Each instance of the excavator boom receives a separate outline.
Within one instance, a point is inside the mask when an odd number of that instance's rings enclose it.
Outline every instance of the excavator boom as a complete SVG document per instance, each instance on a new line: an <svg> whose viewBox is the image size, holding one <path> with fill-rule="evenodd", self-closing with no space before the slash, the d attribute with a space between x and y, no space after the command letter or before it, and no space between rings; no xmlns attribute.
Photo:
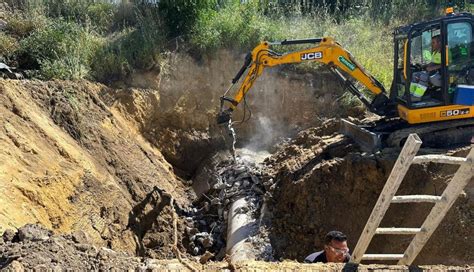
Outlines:
<svg viewBox="0 0 474 272"><path fill-rule="evenodd" d="M221 99L221 109L218 118L218 123L224 123L229 121L231 114L249 91L258 77L262 74L265 68L286 64L294 64L311 61L329 65L330 69L339 77L348 88L351 93L357 97L367 106L370 111L379 115L392 116L396 113L396 109L395 105L391 105L383 85L372 76L359 64L355 60L352 55L339 44L329 37L317 38L301 40L287 40L280 42L262 42L253 49L247 56L244 64L232 81L231 86ZM271 46L278 45L293 45L296 44L315 44L310 48L284 54L280 54L271 50ZM370 102L364 95L349 79L345 78L344 73L363 84L368 90L374 94L375 98ZM249 70L240 87L232 98L226 96L227 94L247 70ZM228 107L224 109L225 102L228 102Z"/></svg>
<svg viewBox="0 0 474 272"><path fill-rule="evenodd" d="M449 51L449 43L458 44L457 36L471 30L465 20L474 20L470 14L459 14L400 28L394 32L395 52L395 73L389 98L382 84L367 72L348 51L330 37L296 40L287 40L279 42L261 42L247 56L244 64L232 81L231 85L221 98L221 106L217 119L218 124L230 123L232 113L250 90L256 80L263 72L265 68L286 64L296 64L306 62L315 62L327 65L343 83L345 87L363 103L372 112L384 118L374 124L361 126L342 121L341 129L343 133L358 142L361 147L370 151L386 146L401 146L409 133L418 133L427 146L438 147L469 143L474 135L474 95L474 70L470 61L464 69L458 66L466 62L454 63L459 56ZM417 51L410 52L412 38L416 40L426 34L435 35L443 23L452 24L457 30L448 35L442 29L441 34L446 37L448 44L442 38L442 48L446 47L446 52L442 52L440 73L442 76L441 85L432 85L426 86L432 93L416 100L412 97L411 90L413 80L411 75L421 71L415 70L418 66L410 63ZM283 54L273 51L272 46L296 45L294 44L312 44L309 48ZM350 77L363 85L374 97L371 101L346 77ZM240 86L233 96L227 96L246 71L247 73ZM449 65L450 54L452 61ZM453 47L452 52L458 47Z"/></svg>

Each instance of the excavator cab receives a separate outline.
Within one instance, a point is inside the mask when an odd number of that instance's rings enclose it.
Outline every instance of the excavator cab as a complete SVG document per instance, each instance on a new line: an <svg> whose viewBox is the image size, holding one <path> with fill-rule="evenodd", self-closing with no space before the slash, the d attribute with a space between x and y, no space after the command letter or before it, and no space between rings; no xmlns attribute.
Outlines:
<svg viewBox="0 0 474 272"><path fill-rule="evenodd" d="M397 103L399 116L411 124L423 123L472 117L474 108L474 21L472 15L467 13L449 13L444 17L433 20L397 28L394 32L394 76L390 96L391 100Z"/></svg>

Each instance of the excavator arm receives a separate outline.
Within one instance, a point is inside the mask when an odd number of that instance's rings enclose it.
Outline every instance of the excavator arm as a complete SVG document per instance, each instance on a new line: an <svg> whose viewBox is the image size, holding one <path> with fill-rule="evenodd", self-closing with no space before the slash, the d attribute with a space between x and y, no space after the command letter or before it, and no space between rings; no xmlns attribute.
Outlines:
<svg viewBox="0 0 474 272"><path fill-rule="evenodd" d="M232 85L228 89L221 98L221 105L220 112L217 119L217 123L225 123L229 121L232 113L253 85L255 81L262 73L265 68L285 64L293 64L311 61L327 64L330 68L343 82L347 87L350 92L356 96L367 106L370 111L380 115L392 115L395 107L392 106L382 84L373 77L359 64L354 59L350 53L339 44L329 37L319 38L300 40L287 40L280 42L269 43L265 41L256 46L247 56L244 64L232 81ZM271 45L292 45L295 44L316 44L316 46L306 49L284 54L279 54L271 50ZM340 71L344 71L348 75L360 82L376 97L370 102L363 94L350 80L345 78L344 74ZM235 84L248 69L248 72L239 89L232 98L226 96Z"/></svg>

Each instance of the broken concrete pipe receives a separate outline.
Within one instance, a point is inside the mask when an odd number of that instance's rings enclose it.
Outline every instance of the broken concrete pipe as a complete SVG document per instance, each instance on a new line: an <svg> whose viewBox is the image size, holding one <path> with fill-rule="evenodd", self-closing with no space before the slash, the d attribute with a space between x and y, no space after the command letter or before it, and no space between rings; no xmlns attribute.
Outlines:
<svg viewBox="0 0 474 272"><path fill-rule="evenodd" d="M224 154L217 154L210 159L204 168L200 169L194 180L193 187L197 195L201 195L203 200L209 206L208 210L213 216L209 217L200 216L200 212L195 212L191 219L199 223L190 237L193 254L197 255L208 250L217 253L215 257L219 260L227 254L232 262L256 259L257 251L252 244L251 238L255 236L258 225L257 215L261 204L260 198L264 193L264 188L260 181L261 170L252 159L253 155L244 159L240 154L234 159L228 152ZM207 247L198 239L198 228L201 234L210 234L213 243ZM221 240L224 236L227 241ZM217 210L217 217L214 216Z"/></svg>
<svg viewBox="0 0 474 272"><path fill-rule="evenodd" d="M248 239L253 233L257 226L256 222L248 208L255 200L250 197L245 198L245 196L237 199L231 204L228 215L228 221L227 244L226 249L227 253L230 257L231 263L235 263L240 261L251 260L255 260L255 255L253 252L253 247Z"/></svg>

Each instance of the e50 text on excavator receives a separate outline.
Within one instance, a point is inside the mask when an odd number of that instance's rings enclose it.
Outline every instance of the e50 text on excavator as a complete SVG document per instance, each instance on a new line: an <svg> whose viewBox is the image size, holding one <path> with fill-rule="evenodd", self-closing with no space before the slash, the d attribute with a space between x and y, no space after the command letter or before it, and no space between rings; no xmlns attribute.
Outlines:
<svg viewBox="0 0 474 272"><path fill-rule="evenodd" d="M383 117L378 121L362 126L357 126L343 119L341 125L342 132L351 137L367 149L373 150L386 146L401 146L410 133L418 133L426 146L436 147L469 143L474 135L474 16L468 13L455 13L447 8L446 16L429 21L398 27L394 32L394 74L390 93L355 60L353 56L338 43L329 37L298 40L287 40L279 42L261 42L246 57L244 64L232 81L232 85L221 98L221 106L217 121L221 124L230 122L231 114L242 100L265 68L285 64L294 64L311 61L326 64L343 83L351 93L360 99L371 112ZM313 44L312 48L281 54L274 51L270 48L275 45L294 45L296 44ZM346 77L351 77L364 85L374 95L371 101ZM247 70L248 72L233 98L226 96Z"/></svg>

